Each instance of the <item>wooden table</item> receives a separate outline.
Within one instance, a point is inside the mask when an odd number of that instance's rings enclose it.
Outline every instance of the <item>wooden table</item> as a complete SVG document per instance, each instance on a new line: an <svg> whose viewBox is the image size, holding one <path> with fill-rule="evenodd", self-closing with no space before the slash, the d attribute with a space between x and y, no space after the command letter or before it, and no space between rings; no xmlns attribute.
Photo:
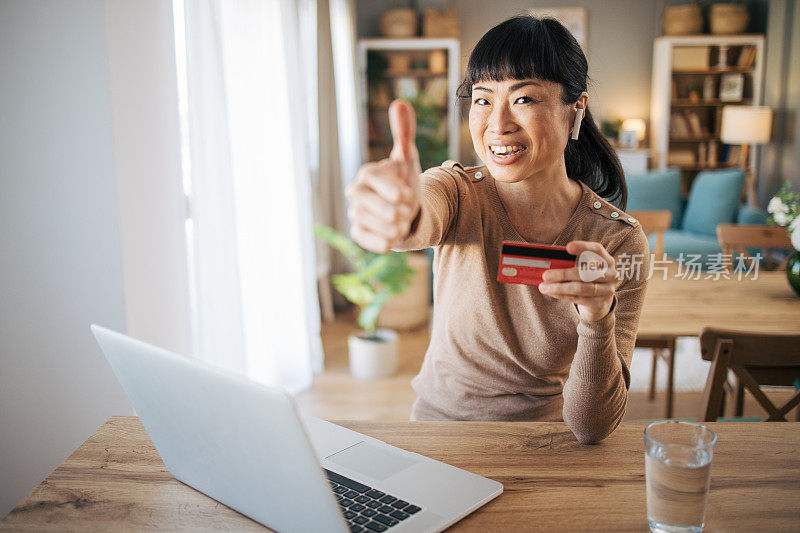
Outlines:
<svg viewBox="0 0 800 533"><path fill-rule="evenodd" d="M454 526L453 531L647 531L642 423L624 423L600 445L580 446L564 423L482 422L348 422L337 423L387 442L497 480L505 485L505 493ZM170 477L137 417L113 417L105 424L0 522L0 530L97 530L192 529L266 530L255 522ZM800 423L711 423L719 437L712 469L712 479L706 523L708 531L757 531L796 530L800 525Z"/></svg>
<svg viewBox="0 0 800 533"><path fill-rule="evenodd" d="M800 298L793 291L783 271L759 271L756 280L746 276L740 280L734 275L729 279L704 279L708 273L702 271L700 279L682 279L675 276L676 268L672 265L665 276L657 270L649 282L637 334L637 347L662 348L666 350L668 367L666 417L672 417L675 338L682 336L698 336L702 328L708 326L732 329L771 332L800 331Z"/></svg>
<svg viewBox="0 0 800 533"><path fill-rule="evenodd" d="M760 271L757 279L744 278L740 281L735 279L725 280L702 279L696 280L675 278L672 271L665 280L657 272L649 282L639 325L639 335L652 336L667 334L678 336L698 336L701 329L706 326L734 329L743 329L768 332L800 331L800 298L793 291L786 278L785 272L773 271Z"/></svg>

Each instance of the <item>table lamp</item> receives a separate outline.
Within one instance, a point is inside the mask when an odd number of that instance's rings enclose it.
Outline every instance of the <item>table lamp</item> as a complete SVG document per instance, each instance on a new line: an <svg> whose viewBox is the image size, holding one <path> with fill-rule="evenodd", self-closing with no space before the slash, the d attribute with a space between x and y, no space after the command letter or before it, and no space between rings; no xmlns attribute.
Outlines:
<svg viewBox="0 0 800 533"><path fill-rule="evenodd" d="M748 197L748 201L751 206L758 206L758 201L755 186L755 180L749 164L749 145L765 144L770 141L772 118L772 112L770 108L761 106L724 106L722 112L720 138L723 143L742 146L740 163L745 173L745 188Z"/></svg>
<svg viewBox="0 0 800 533"><path fill-rule="evenodd" d="M640 141L644 140L646 128L645 122L641 119L627 119L623 121L620 130L620 146L626 148L637 148Z"/></svg>

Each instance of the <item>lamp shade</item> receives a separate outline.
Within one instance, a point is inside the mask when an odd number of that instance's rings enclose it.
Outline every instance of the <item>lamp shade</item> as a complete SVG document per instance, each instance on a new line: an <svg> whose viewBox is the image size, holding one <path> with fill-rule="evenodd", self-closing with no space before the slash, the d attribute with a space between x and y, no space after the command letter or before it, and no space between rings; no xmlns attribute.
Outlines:
<svg viewBox="0 0 800 533"><path fill-rule="evenodd" d="M772 111L769 107L749 106L725 106L722 111L721 128L721 142L728 144L761 144L769 142L770 138L772 121Z"/></svg>
<svg viewBox="0 0 800 533"><path fill-rule="evenodd" d="M636 132L637 138L640 141L644 140L645 136L646 130L645 122L641 119L627 119L622 122L621 130L627 130Z"/></svg>

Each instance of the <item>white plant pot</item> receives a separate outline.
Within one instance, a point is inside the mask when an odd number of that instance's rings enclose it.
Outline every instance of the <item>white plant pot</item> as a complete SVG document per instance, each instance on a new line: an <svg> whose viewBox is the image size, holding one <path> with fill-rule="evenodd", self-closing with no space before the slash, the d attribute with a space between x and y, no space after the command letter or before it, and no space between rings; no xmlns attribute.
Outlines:
<svg viewBox="0 0 800 533"><path fill-rule="evenodd" d="M396 371L398 354L398 334L392 330L379 328L375 330L378 340L372 340L364 338L365 332L350 335L348 339L349 357L351 373L358 379L373 379L392 375Z"/></svg>

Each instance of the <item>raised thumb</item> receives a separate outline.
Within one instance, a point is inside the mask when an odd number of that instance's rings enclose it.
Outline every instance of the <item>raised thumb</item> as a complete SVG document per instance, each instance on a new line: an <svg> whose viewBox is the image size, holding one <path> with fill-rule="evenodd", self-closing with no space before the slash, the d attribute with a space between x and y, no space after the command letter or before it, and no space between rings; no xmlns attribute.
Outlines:
<svg viewBox="0 0 800 533"><path fill-rule="evenodd" d="M405 100L398 99L393 101L389 108L389 120L391 132L393 139L393 147L390 156L391 159L408 163L415 163L416 153L415 146L416 124L416 118L414 110L410 103Z"/></svg>

